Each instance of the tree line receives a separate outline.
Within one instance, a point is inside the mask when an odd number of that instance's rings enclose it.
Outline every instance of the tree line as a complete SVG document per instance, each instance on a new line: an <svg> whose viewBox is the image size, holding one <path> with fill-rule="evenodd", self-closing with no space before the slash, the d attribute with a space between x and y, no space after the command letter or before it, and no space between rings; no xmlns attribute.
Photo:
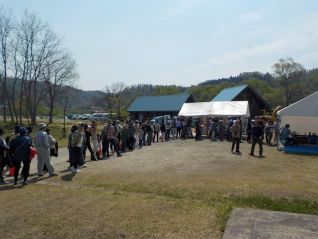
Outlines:
<svg viewBox="0 0 318 239"><path fill-rule="evenodd" d="M56 100L63 92L64 86L73 84L77 79L76 63L68 49L66 48L62 38L57 35L54 31L35 14L25 11L21 19L17 20L12 17L11 13L0 7L0 81L1 87L0 92L2 113L4 121L10 120L13 122L21 124L24 117L30 119L30 124L35 124L38 111L40 104L45 104L48 108L49 121L52 122L52 118Z"/></svg>
<svg viewBox="0 0 318 239"><path fill-rule="evenodd" d="M277 60L279 61L273 64L271 73L251 72L246 72L232 77L206 81L190 87L185 87L173 85L161 85L141 84L125 87L122 82L120 88L116 87L116 84L109 86L105 92L106 96L104 99L104 106L108 107L107 110L117 108L117 112L121 112L121 115L128 115L125 111L136 98L142 96L150 96L176 94L185 92L193 95L197 101L205 102L210 101L225 88L232 87L240 85L247 84L253 88L271 105L273 109L277 106L286 106L299 100L318 90L318 69L306 70L301 64L294 61L294 59L288 57Z"/></svg>

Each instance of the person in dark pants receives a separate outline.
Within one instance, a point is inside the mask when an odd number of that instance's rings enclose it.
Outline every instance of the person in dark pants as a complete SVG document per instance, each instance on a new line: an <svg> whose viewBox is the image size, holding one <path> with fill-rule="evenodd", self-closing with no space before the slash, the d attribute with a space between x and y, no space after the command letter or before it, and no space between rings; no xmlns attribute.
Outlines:
<svg viewBox="0 0 318 239"><path fill-rule="evenodd" d="M134 139L135 133L135 129L134 124L132 120L129 120L127 124L127 129L128 127L127 131L128 139L128 148L129 150L133 150L135 147L134 148L135 142L135 137Z"/></svg>
<svg viewBox="0 0 318 239"><path fill-rule="evenodd" d="M252 121L252 126L251 130L252 142L251 151L250 155L253 156L254 156L255 145L258 144L259 146L259 156L262 157L263 155L263 142L262 138L263 134L264 134L263 129L259 122L260 121Z"/></svg>
<svg viewBox="0 0 318 239"><path fill-rule="evenodd" d="M9 147L3 137L4 133L4 131L1 127L0 129L0 185L7 184L3 177L3 171L5 166L12 166L9 163L8 153Z"/></svg>
<svg viewBox="0 0 318 239"><path fill-rule="evenodd" d="M232 145L231 150L233 153L234 147L235 145L236 147L236 151L234 152L239 153L240 153L239 147L240 145L240 136L241 128L240 121L238 120L236 120L234 124L231 128L232 140Z"/></svg>
<svg viewBox="0 0 318 239"><path fill-rule="evenodd" d="M84 126L85 139L84 142L84 161L86 157L86 152L88 148L89 151L91 156L91 160L96 161L97 159L96 155L95 155L91 146L91 140L90 140L92 135L89 129L89 127L86 123Z"/></svg>
<svg viewBox="0 0 318 239"><path fill-rule="evenodd" d="M27 134L27 130L23 127L19 129L19 136L18 136L12 141L11 141L9 146L11 154L13 155L13 163L15 167L14 176L14 185L17 185L17 182L21 165L21 162L23 162L22 177L23 175L23 185L27 185L28 184L27 180L29 175L30 165L29 152L30 154L30 146L32 146L32 142L31 138L26 135Z"/></svg>
<svg viewBox="0 0 318 239"><path fill-rule="evenodd" d="M202 140L201 124L199 117L195 122L195 127L196 131L195 140L197 141Z"/></svg>
<svg viewBox="0 0 318 239"><path fill-rule="evenodd" d="M250 143L251 141L251 131L252 125L250 117L248 120L246 131L247 138L247 142Z"/></svg>

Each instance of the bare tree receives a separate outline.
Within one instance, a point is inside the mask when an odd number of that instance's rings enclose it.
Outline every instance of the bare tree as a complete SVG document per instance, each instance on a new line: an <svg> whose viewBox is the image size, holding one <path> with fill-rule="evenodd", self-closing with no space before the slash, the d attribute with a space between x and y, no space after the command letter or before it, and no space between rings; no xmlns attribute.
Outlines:
<svg viewBox="0 0 318 239"><path fill-rule="evenodd" d="M53 58L49 59L46 61L42 71L42 76L46 84L49 101L49 123L53 123L52 116L53 116L54 104L57 98L61 92L63 88L63 86L70 85L79 77L76 71L76 63L72 58L70 54L58 54Z"/></svg>
<svg viewBox="0 0 318 239"><path fill-rule="evenodd" d="M46 90L44 90L44 83L39 81L43 81L42 74L46 63L59 52L62 42L50 28L45 24L34 14L29 14L26 10L21 21L18 25L17 31L17 35L19 47L18 51L19 55L17 58L19 62L18 64L21 68L20 78L21 76L20 95L20 119L21 121L23 97L25 97L26 107L31 120L31 124L35 124L37 112L40 102L44 99L47 94Z"/></svg>
<svg viewBox="0 0 318 239"><path fill-rule="evenodd" d="M8 93L8 69L9 47L9 43L12 31L14 27L14 25L10 14L6 12L1 8L0 9L0 51L1 57L0 72L1 70L0 77L0 82L2 90L1 94L2 98L3 110L3 116L5 123L7 119L7 114L6 110L7 106L11 117L12 122L14 120L13 116L12 109L9 98L10 98L9 94Z"/></svg>
<svg viewBox="0 0 318 239"><path fill-rule="evenodd" d="M117 117L120 118L121 118L121 103L122 93L126 86L125 85L123 82L118 82L120 83L115 83L110 86L106 86L105 91L106 95L106 99L108 103L109 108L109 112L112 113L112 109L115 108L116 108Z"/></svg>
<svg viewBox="0 0 318 239"><path fill-rule="evenodd" d="M304 67L300 64L295 62L292 58L287 58L283 59L280 59L278 63L276 63L272 66L274 73L274 74L278 80L279 80L281 85L284 89L285 95L285 104L288 105L292 102L293 95L297 89L300 90L298 86L297 88L298 83L302 80L304 75L305 75L305 71Z"/></svg>

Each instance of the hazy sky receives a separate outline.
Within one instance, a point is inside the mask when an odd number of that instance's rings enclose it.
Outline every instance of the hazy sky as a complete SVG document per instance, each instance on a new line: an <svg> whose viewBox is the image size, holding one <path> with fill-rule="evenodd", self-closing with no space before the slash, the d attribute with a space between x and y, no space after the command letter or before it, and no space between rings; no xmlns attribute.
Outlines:
<svg viewBox="0 0 318 239"><path fill-rule="evenodd" d="M102 89L107 85L118 82L124 82L127 86L140 83L153 84L172 84L188 86L211 79L236 75L242 72L251 71L271 72L271 67L279 58L291 57L308 69L317 66L318 52L318 0L157 0L0 0L0 4L6 9L11 9L15 18L20 18L24 9L37 13L42 20L50 25L54 31L64 37L66 45L72 52L77 62L80 76L78 87L85 90Z"/></svg>

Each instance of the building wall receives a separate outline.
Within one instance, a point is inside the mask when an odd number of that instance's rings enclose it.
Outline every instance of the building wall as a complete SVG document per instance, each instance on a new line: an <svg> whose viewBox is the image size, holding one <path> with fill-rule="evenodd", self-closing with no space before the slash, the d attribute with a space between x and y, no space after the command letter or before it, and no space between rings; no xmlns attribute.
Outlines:
<svg viewBox="0 0 318 239"><path fill-rule="evenodd" d="M251 118L253 118L258 115L262 115L264 110L267 111L271 110L270 109L249 89L247 89L242 92L236 97L233 99L236 101L247 101L249 102L249 106Z"/></svg>

